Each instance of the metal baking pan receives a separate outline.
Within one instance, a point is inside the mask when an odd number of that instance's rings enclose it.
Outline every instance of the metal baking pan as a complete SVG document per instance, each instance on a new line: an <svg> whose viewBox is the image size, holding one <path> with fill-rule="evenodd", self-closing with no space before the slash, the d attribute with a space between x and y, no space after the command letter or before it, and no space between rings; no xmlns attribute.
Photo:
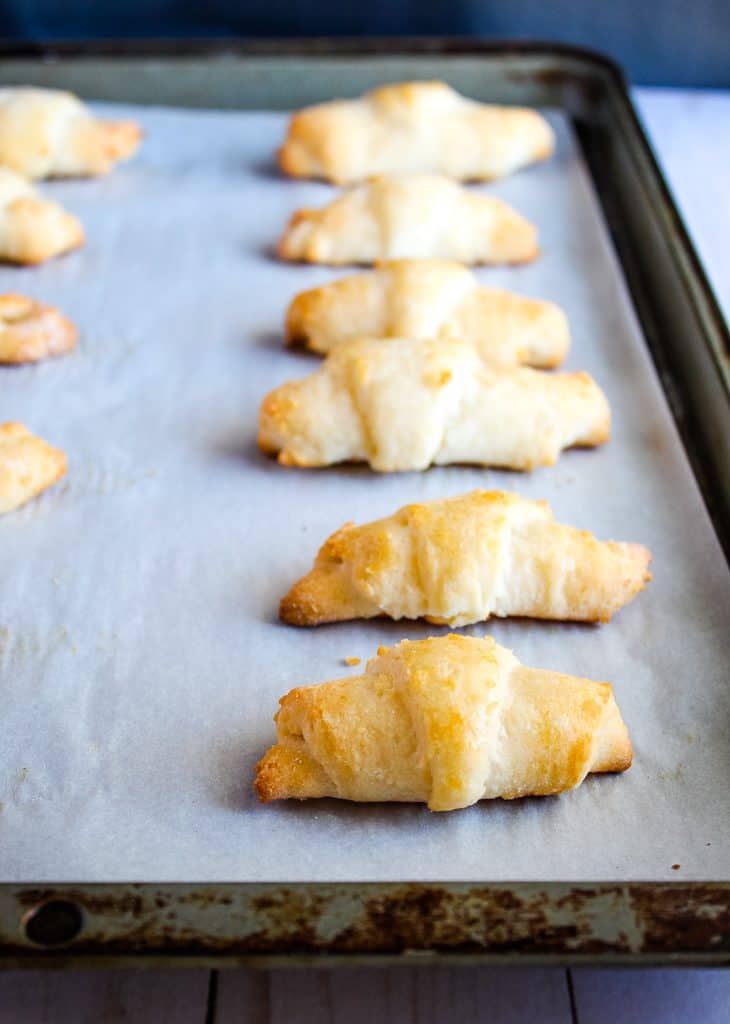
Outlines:
<svg viewBox="0 0 730 1024"><path fill-rule="evenodd" d="M656 369L720 544L730 551L730 389L728 332L633 109L620 69L603 57L580 49L535 43L356 42L320 40L305 43L104 45L3 48L0 52L0 85L24 82L71 89L92 100L219 110L284 110L337 95L355 95L383 81L443 77L470 96L552 109L569 117ZM208 878L152 881L130 869L130 882L103 879L103 871L85 872L59 883L33 875L0 881L0 958L13 964L168 958L194 962L288 957L313 960L403 958L418 962L449 958L559 962L599 959L730 963L730 880L701 872L701 880L618 876L600 881L533 877L516 881L473 878L439 880L437 867L429 880L257 880ZM51 281L59 294L80 284L71 270ZM139 482L122 479L118 477L99 484L114 493ZM710 779L719 789L707 796L719 806L727 779ZM119 347L113 369L122 379L127 371ZM0 658L0 681L7 680L13 663ZM376 644L363 636L362 652L368 654ZM319 536L306 536L311 556ZM115 386L110 376L104 383L110 397ZM58 633L56 648L71 645Z"/></svg>

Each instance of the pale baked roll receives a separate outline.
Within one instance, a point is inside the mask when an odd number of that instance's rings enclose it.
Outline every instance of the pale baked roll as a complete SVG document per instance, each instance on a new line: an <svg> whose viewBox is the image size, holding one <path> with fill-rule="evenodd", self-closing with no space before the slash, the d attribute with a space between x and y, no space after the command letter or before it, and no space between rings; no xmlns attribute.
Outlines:
<svg viewBox="0 0 730 1024"><path fill-rule="evenodd" d="M0 364L20 364L62 355L73 349L77 340L77 328L54 307L15 293L0 294Z"/></svg>
<svg viewBox="0 0 730 1024"><path fill-rule="evenodd" d="M338 100L306 108L292 117L285 142L278 153L279 165L288 175L321 178L340 184L354 184L377 174L437 173L460 180L487 180L505 176L527 165L550 156L554 148L554 135L547 121L534 110L485 104L464 97L441 81L397 83L376 88L357 100Z"/></svg>
<svg viewBox="0 0 730 1024"><path fill-rule="evenodd" d="M364 802L382 801L425 802L432 811L456 810L485 799L553 795L578 787L589 773L622 772L631 765L633 747L609 684L523 666L512 653L489 637L481 639L453 635L415 642L403 641L394 648L381 647L363 674L295 689L282 698L276 720L278 741L257 765L255 788L261 801L331 797Z"/></svg>
<svg viewBox="0 0 730 1024"><path fill-rule="evenodd" d="M554 303L528 298L503 290L480 285L472 272L463 265L445 260L386 260L375 269L341 279L297 294L290 304L286 315L286 343L326 354L341 343L362 337L431 340L461 340L473 346L483 361L498 366L527 365L550 369L564 361L569 347L569 329L565 315Z"/></svg>
<svg viewBox="0 0 730 1024"><path fill-rule="evenodd" d="M22 506L58 481L65 474L67 465L65 454L31 433L22 423L8 422L0 425L0 516Z"/></svg>
<svg viewBox="0 0 730 1024"><path fill-rule="evenodd" d="M131 121L109 121L96 118L80 100L69 92L31 87L0 88L0 164L32 179L65 176L85 176L107 174L118 161L129 159L137 151L142 135L139 125Z"/></svg>
<svg viewBox="0 0 730 1024"><path fill-rule="evenodd" d="M311 376L282 385L266 396L259 414L259 445L265 452L277 455L281 465L314 467L346 462L366 462L378 472L422 470L431 465L472 464L527 470L554 463L564 448L577 445L592 446L604 443L610 435L610 411L606 398L591 377L584 373L548 374L526 368L496 369L484 366L473 347L460 342L422 342L397 338L388 342L367 339L339 344Z"/></svg>
<svg viewBox="0 0 730 1024"><path fill-rule="evenodd" d="M359 526L348 522L322 545L311 571L297 582L280 603L282 621L309 626L336 621L384 616L394 619L426 619L432 623L462 626L496 617L518 616L544 619L606 622L641 591L649 579L650 552L640 544L598 540L593 534L555 521L548 503L525 499L508 492L478 490L456 497L405 506L391 516Z"/></svg>
<svg viewBox="0 0 730 1024"><path fill-rule="evenodd" d="M411 175L400 177L379 177L345 192L321 209L301 209L294 214L279 243L278 252L281 259L334 265L353 264L371 264L385 259L430 258L456 261L467 264L520 263L532 260L538 255L537 233L533 224L496 197L461 186L447 178L431 175Z"/></svg>
<svg viewBox="0 0 730 1024"><path fill-rule="evenodd" d="M30 182L7 168L0 166L0 261L23 264L37 264L79 247L84 244L84 233L80 222L56 203L40 197Z"/></svg>

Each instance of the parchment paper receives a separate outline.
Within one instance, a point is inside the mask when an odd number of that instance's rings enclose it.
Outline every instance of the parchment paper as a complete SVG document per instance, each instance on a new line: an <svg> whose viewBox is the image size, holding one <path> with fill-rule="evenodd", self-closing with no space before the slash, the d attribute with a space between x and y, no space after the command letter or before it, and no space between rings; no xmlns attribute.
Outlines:
<svg viewBox="0 0 730 1024"><path fill-rule="evenodd" d="M271 160L286 123L283 114L115 109L142 120L148 135L139 159L104 180L45 184L42 189L81 216L89 238L84 250L35 270L0 269L0 286L56 303L81 326L81 348L70 357L23 369L0 368L0 420L19 419L69 453L68 479L27 508L0 520L0 876L4 881L525 880L719 879L727 874L728 768L728 574L641 337L591 186L566 122L556 116L560 147L556 159L492 187L539 224L543 255L532 267L478 270L480 280L560 302L572 321L573 347L566 367L591 371L606 390L614 410L614 439L602 450L566 453L557 466L527 475L458 468L380 477L364 469L284 470L258 453L254 440L259 401L275 384L315 369L316 358L284 352L280 334L286 303L296 291L339 276L333 269L287 266L274 260L271 250L292 210L329 199L329 187L280 179ZM411 502L464 492L478 486L506 488L550 501L557 517L608 538L645 542L654 552L653 583L611 623L603 627L499 621L466 630L476 636L490 632L525 663L611 681L634 741L635 765L623 776L589 779L578 791L557 798L485 803L459 813L433 815L420 806L356 806L333 801L260 807L251 791L253 765L272 741L277 698L293 686L358 672L342 664L347 655L372 656L378 645L445 631L418 624L369 622L300 631L277 623L278 599L309 566L322 540L345 520L367 521Z"/></svg>

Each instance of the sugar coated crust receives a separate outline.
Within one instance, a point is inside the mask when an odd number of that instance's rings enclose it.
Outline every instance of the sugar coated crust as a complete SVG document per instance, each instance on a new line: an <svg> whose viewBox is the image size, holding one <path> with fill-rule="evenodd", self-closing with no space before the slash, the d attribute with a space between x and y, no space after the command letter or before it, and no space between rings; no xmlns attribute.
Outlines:
<svg viewBox="0 0 730 1024"><path fill-rule="evenodd" d="M332 350L316 372L305 378L285 383L266 396L260 409L258 440L262 450L277 457L282 465L309 468L347 462L366 462L377 472L424 470L432 465L471 464L527 471L555 463L563 449L576 446L598 446L610 437L610 406L595 380L583 372L548 374L525 367L492 367L484 364L474 347L460 341L427 342L413 339L363 339L341 343Z"/></svg>
<svg viewBox="0 0 730 1024"><path fill-rule="evenodd" d="M109 121L96 118L76 96L65 91L30 87L9 87L0 89L0 164L30 179L75 176L90 176L106 174L120 161L130 159L138 149L142 136L141 126L131 121Z"/></svg>
<svg viewBox="0 0 730 1024"><path fill-rule="evenodd" d="M357 264L370 265L382 260L405 259L438 259L470 264L525 263L536 258L539 252L536 227L515 210L494 196L471 190L443 176L423 174L380 176L346 191L322 208L295 211L279 242L278 254L283 260L338 265Z"/></svg>
<svg viewBox="0 0 730 1024"><path fill-rule="evenodd" d="M404 641L392 648L381 647L362 675L296 688L282 698L276 719L277 741L256 766L255 789L261 801L331 797L363 802L382 801L426 802L432 811L456 810L484 799L553 795L578 787L589 773L623 772L632 762L631 742L609 684L522 666L513 653L492 640L451 635L414 642Z"/></svg>
<svg viewBox="0 0 730 1024"><path fill-rule="evenodd" d="M425 81L384 85L355 100L337 100L307 108L292 116L285 141L278 154L279 165L287 175L320 178L342 185L356 184L376 174L437 173L462 181L486 181L506 176L530 164L547 159L554 151L554 134L547 120L534 110L485 104L466 98L441 81Z"/></svg>
<svg viewBox="0 0 730 1024"><path fill-rule="evenodd" d="M323 543L311 571L295 583L280 603L280 618L297 626L314 626L329 622L381 616L414 619L423 618L434 623L462 626L496 617L518 616L544 619L607 622L642 590L650 578L650 552L640 544L599 540L589 532L556 522L547 503L522 498L511 492L476 490L461 496L405 506L392 515L360 526L348 522Z"/></svg>
<svg viewBox="0 0 730 1024"><path fill-rule="evenodd" d="M428 341L461 340L474 347L484 363L497 366L529 365L540 368L554 368L564 362L570 342L568 323L564 313L555 304L480 284L472 272L462 264L443 260L409 259L380 262L375 268L297 294L286 311L285 343L325 355L342 343L362 337L389 339L402 337Z"/></svg>
<svg viewBox="0 0 730 1024"><path fill-rule="evenodd" d="M15 364L33 362L67 353L75 347L77 340L77 330L73 323L65 317L54 307L16 293L0 294L0 363Z"/></svg>
<svg viewBox="0 0 730 1024"><path fill-rule="evenodd" d="M33 434L23 424L16 422L0 423L0 515L10 512L20 507L50 487L66 473L67 461L64 453Z"/></svg>

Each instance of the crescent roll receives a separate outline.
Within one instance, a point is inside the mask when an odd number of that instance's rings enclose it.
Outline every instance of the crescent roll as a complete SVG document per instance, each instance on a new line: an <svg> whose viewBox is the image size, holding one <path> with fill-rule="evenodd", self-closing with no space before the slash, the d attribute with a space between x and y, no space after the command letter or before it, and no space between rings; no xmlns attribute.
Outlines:
<svg viewBox="0 0 730 1024"><path fill-rule="evenodd" d="M0 163L32 179L62 176L85 176L106 174L118 161L130 158L138 148L142 133L139 125L130 121L108 121L96 119L79 99L70 93L58 90L24 87L0 88Z"/></svg>
<svg viewBox="0 0 730 1024"><path fill-rule="evenodd" d="M51 486L65 474L67 465L65 454L34 435L21 423L9 422L0 425L0 516L23 505Z"/></svg>
<svg viewBox="0 0 730 1024"><path fill-rule="evenodd" d="M493 196L470 190L446 178L433 175L414 175L401 177L379 177L345 192L321 209L301 209L294 214L279 243L278 254L282 259L335 265L350 264L371 264L384 259L431 258L451 260L467 264L520 263L532 260L538 255L537 232L533 225L505 203Z"/></svg>
<svg viewBox="0 0 730 1024"><path fill-rule="evenodd" d="M483 799L552 795L578 787L589 773L622 772L632 761L632 744L609 684L523 666L512 653L489 637L481 639L452 635L415 642L403 641L393 648L381 647L362 675L295 689L282 698L276 720L278 741L256 766L255 789L261 801L331 797L364 802L382 801L425 802L433 812L465 808Z"/></svg>
<svg viewBox="0 0 730 1024"><path fill-rule="evenodd" d="M548 158L554 150L554 135L547 121L533 110L483 104L466 98L441 81L392 84L374 90L356 100L328 102L304 109L291 119L287 137L277 156L282 171L293 176L322 178L338 184L355 184L373 175L424 172L438 173L460 180L488 180L507 175L531 163Z"/></svg>
<svg viewBox="0 0 730 1024"><path fill-rule="evenodd" d="M286 318L286 342L292 346L300 345L324 355L343 342L361 337L408 338L423 340L462 340L473 346L485 363L507 366L525 364L549 369L562 363L569 348L569 329L565 314L553 303L527 298L499 289L480 286L472 271L458 263L426 259L385 261L371 271L343 278L299 294L291 301Z"/></svg>
<svg viewBox="0 0 730 1024"><path fill-rule="evenodd" d="M589 532L555 522L549 505L506 492L477 490L461 496L405 506L391 516L360 526L348 522L325 541L317 556L313 569L293 586L280 603L280 619L291 624L312 626L328 622L381 616L416 619L458 627L498 617L518 616L545 619L607 622L642 590L649 576L650 551L638 544L600 541Z"/></svg>
<svg viewBox="0 0 730 1024"><path fill-rule="evenodd" d="M71 350L76 345L77 335L76 327L55 308L19 294L11 293L0 295L0 364L18 364L38 361L45 358L61 355Z"/></svg>
<svg viewBox="0 0 730 1024"><path fill-rule="evenodd" d="M0 260L22 264L37 264L81 246L84 241L83 228L77 219L54 202L40 198L31 183L7 168L0 167Z"/></svg>
<svg viewBox="0 0 730 1024"><path fill-rule="evenodd" d="M339 344L311 376L284 384L266 396L259 414L259 445L266 453L277 454L281 465L314 467L346 462L367 462L377 472L422 470L431 465L472 464L526 470L555 463L562 449L572 446L596 446L609 439L610 412L607 400L596 383L585 373L549 374L527 368L495 369L483 365L474 349L462 342L426 342L398 339L387 342L367 339Z"/></svg>

